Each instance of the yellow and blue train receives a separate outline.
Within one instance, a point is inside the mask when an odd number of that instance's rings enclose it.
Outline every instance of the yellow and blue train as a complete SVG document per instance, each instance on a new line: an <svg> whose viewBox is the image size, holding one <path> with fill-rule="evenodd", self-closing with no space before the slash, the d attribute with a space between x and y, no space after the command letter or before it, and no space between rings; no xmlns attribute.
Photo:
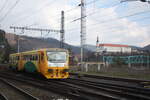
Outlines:
<svg viewBox="0 0 150 100"><path fill-rule="evenodd" d="M10 68L19 71L23 71L33 73L39 73L41 74L48 79L64 79L69 77L69 55L68 50L64 49L56 48L49 48L47 49L43 49L31 51L24 52L12 54L11 53L9 58Z"/></svg>

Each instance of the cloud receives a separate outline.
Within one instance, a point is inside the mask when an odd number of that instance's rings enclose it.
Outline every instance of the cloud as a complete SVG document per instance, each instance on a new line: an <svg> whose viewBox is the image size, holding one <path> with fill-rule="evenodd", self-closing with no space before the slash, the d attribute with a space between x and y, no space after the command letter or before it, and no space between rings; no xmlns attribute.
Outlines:
<svg viewBox="0 0 150 100"><path fill-rule="evenodd" d="M113 21L110 20L111 19L118 18L120 15L116 12L117 7L112 7L114 8L105 8L99 9L98 7L97 11L98 9L100 13L98 13L94 16L96 17L90 17L88 22L89 26L91 23L98 23L99 21L99 24L95 25L96 26L92 25L88 27L88 34L87 43L90 44L95 44L97 35L99 35L101 42L109 43L126 44L140 46L146 45L150 43L149 40L150 36L148 31L149 29L145 27L142 27L138 22L132 21L127 18L120 19ZM105 22L105 20L109 20L108 22L104 23L100 23L104 21ZM147 8L142 8L145 9L141 11L143 11ZM103 16L103 17L100 16L104 15ZM132 6L134 5L129 5ZM109 14L111 15L108 15ZM91 28L92 27L94 28Z"/></svg>
<svg viewBox="0 0 150 100"><path fill-rule="evenodd" d="M142 24L137 21L133 21L128 18L125 18L112 21L114 19L124 15L131 14L137 12L148 10L150 7L147 3L135 2L123 4L121 4L117 6L111 7L111 5L117 4L119 0L101 0L103 1L98 1L94 9L94 10L89 7L87 9L87 14L94 14L87 17L87 44L91 44L95 45L97 34L100 38L100 42L103 43L130 44L128 45L144 46L150 43L149 36L150 38L150 31L148 27L144 27ZM73 22L72 21L80 17L80 7L77 7L79 3L79 1L73 1L75 0L70 1L66 0L52 0L48 1L38 0L21 0L21 1L18 5L13 11L6 19L3 23L3 28L8 32L12 32L14 31L9 29L9 26L13 24L17 26L22 26L36 24L36 25L31 27L45 28L56 29L60 29L60 20L61 16L60 15L62 10L66 11L69 9L75 8L74 9L67 12L65 12L65 41L70 44L76 45L80 45L80 20ZM40 36L41 32L36 32L26 31L26 34L29 35L36 36ZM52 33L50 33L49 36L54 37L58 40L60 38L58 34ZM139 15L134 17L144 17ZM13 3L14 2L9 2L9 5ZM21 31L17 31L18 34ZM48 33L44 33L42 34L46 34ZM106 22L103 21L108 21Z"/></svg>

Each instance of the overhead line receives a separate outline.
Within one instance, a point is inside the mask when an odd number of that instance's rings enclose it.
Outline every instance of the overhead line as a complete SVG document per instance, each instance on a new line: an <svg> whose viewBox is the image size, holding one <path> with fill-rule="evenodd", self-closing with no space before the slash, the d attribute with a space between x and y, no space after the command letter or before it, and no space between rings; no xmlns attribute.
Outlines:
<svg viewBox="0 0 150 100"><path fill-rule="evenodd" d="M91 24L94 25L101 23L99 24L104 23L105 23L114 21L119 20L121 19L130 17L142 14L147 13L149 13L150 11L150 10L147 11L139 12L132 14L124 16L123 16L116 18L103 21L101 21L95 24Z"/></svg>
<svg viewBox="0 0 150 100"><path fill-rule="evenodd" d="M42 10L43 10L44 7L41 6L40 8L32 13L32 15L30 14L31 15L27 15L21 18L14 22L17 23L18 21L20 21L18 22L23 21L31 17L38 13ZM46 3L44 6L50 5L57 0L54 0L49 3ZM34 12L34 15L33 14ZM13 24L14 24L14 23L13 22Z"/></svg>
<svg viewBox="0 0 150 100"><path fill-rule="evenodd" d="M0 20L1 23L11 12L16 6L20 1L21 0L17 0L14 4L7 12Z"/></svg>
<svg viewBox="0 0 150 100"><path fill-rule="evenodd" d="M134 21L145 20L150 19L150 16L147 17L136 19L131 20ZM112 27L107 25L106 26L105 28L111 29L119 27L120 26L116 26ZM66 31L70 31L80 29L78 28L69 28L71 29L67 29ZM90 29L93 27L96 27L92 24L92 27L91 24L86 26L90 26L90 28L87 28ZM99 24L101 24L100 22ZM105 26L104 24L103 26ZM108 27L107 28L107 26L108 26ZM110 27L111 28L109 28L109 27Z"/></svg>
<svg viewBox="0 0 150 100"><path fill-rule="evenodd" d="M88 17L93 15L97 13L99 11L94 12L90 13L83 17L82 18ZM111 8L119 5L120 4L122 3L118 3L113 5L112 4ZM81 19L81 17L76 19L75 19L72 21L71 22L77 21Z"/></svg>
<svg viewBox="0 0 150 100"><path fill-rule="evenodd" d="M0 10L0 14L1 13L3 9L4 9L6 5L8 0L5 0L4 4L3 5Z"/></svg>
<svg viewBox="0 0 150 100"><path fill-rule="evenodd" d="M11 12L16 6L19 2L21 0L17 0L14 4L7 12L0 20L1 23L8 15L8 14L12 13Z"/></svg>
<svg viewBox="0 0 150 100"><path fill-rule="evenodd" d="M98 1L101 1L99 0L95 0L88 2L84 5L89 5L94 3Z"/></svg>

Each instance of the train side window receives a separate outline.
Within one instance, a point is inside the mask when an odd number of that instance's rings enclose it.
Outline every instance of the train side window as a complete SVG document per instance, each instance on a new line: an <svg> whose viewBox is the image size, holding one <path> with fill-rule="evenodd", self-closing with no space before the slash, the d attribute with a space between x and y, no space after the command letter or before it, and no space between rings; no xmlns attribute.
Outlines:
<svg viewBox="0 0 150 100"><path fill-rule="evenodd" d="M19 56L17 56L17 60L19 60Z"/></svg>
<svg viewBox="0 0 150 100"><path fill-rule="evenodd" d="M26 56L24 54L23 56L23 60L26 60Z"/></svg>
<svg viewBox="0 0 150 100"><path fill-rule="evenodd" d="M34 62L35 58L35 55L32 55L32 59Z"/></svg>
<svg viewBox="0 0 150 100"><path fill-rule="evenodd" d="M31 62L32 60L32 55L29 56L30 60Z"/></svg>
<svg viewBox="0 0 150 100"><path fill-rule="evenodd" d="M32 55L29 55L29 60L32 61Z"/></svg>
<svg viewBox="0 0 150 100"><path fill-rule="evenodd" d="M38 60L38 55L35 55L35 60Z"/></svg>
<svg viewBox="0 0 150 100"><path fill-rule="evenodd" d="M34 60L34 55L32 55L32 59L34 62L35 58Z"/></svg>

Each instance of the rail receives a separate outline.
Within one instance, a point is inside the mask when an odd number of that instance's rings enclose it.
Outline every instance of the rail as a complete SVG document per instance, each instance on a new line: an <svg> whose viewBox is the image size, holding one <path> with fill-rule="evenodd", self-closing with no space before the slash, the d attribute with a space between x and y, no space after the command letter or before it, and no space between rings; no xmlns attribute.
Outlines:
<svg viewBox="0 0 150 100"><path fill-rule="evenodd" d="M1 78L0 77L0 81L1 81L14 89L19 92L23 94L21 95L23 95L30 99L31 100L39 100L39 99L28 93L22 89L16 86L11 83L10 83L7 81Z"/></svg>

